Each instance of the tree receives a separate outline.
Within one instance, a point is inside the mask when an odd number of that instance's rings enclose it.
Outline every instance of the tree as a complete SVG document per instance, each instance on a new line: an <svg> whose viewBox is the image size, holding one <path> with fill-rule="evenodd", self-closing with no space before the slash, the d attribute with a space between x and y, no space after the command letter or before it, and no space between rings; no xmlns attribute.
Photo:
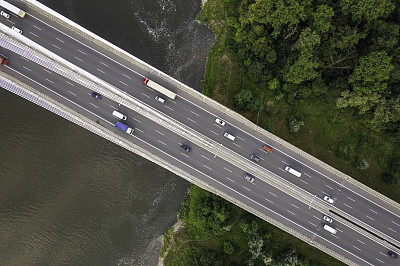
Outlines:
<svg viewBox="0 0 400 266"><path fill-rule="evenodd" d="M319 5L313 13L312 16L312 27L316 32L323 33L328 32L331 26L332 16L333 18L334 14L333 8L327 5Z"/></svg>
<svg viewBox="0 0 400 266"><path fill-rule="evenodd" d="M233 254L234 250L234 247L230 241L224 241L223 248L224 252L227 254Z"/></svg>
<svg viewBox="0 0 400 266"><path fill-rule="evenodd" d="M290 83L299 84L304 81L308 81L317 78L321 76L321 73L314 70L320 66L319 62L313 58L313 54L309 51L303 51L293 65L289 66L289 68L285 71L284 76L285 81Z"/></svg>
<svg viewBox="0 0 400 266"><path fill-rule="evenodd" d="M299 131L300 130L300 126L304 125L304 121L300 120L296 118L294 118L289 121L289 126L290 132L294 133Z"/></svg>
<svg viewBox="0 0 400 266"><path fill-rule="evenodd" d="M236 108L237 108L240 110L244 110L252 98L253 97L252 92L248 89L243 89L243 90L234 96L235 104Z"/></svg>
<svg viewBox="0 0 400 266"><path fill-rule="evenodd" d="M246 216L240 220L238 226L242 229L244 233L251 235L256 235L260 227L260 220L254 216L252 215L248 215Z"/></svg>
<svg viewBox="0 0 400 266"><path fill-rule="evenodd" d="M311 28L305 28L301 33L298 40L296 42L293 46L293 49L296 50L304 51L308 51L312 52L315 46L319 45L321 40L319 35L314 31L311 30Z"/></svg>
<svg viewBox="0 0 400 266"><path fill-rule="evenodd" d="M351 14L354 22L361 23L363 21L370 22L379 18L384 18L388 17L390 13L394 10L395 6L391 0L340 0L340 5L344 14Z"/></svg>

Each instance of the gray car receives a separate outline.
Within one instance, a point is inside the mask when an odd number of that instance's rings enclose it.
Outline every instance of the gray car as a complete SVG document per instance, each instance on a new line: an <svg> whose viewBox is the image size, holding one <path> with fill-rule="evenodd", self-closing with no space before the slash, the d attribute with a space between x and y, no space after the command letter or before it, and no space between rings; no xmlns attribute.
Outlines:
<svg viewBox="0 0 400 266"><path fill-rule="evenodd" d="M244 179L249 182L252 183L254 182L254 177L251 175L247 173L244 174Z"/></svg>
<svg viewBox="0 0 400 266"><path fill-rule="evenodd" d="M259 162L260 158L257 156L253 154L251 154L250 157L250 159L254 161Z"/></svg>

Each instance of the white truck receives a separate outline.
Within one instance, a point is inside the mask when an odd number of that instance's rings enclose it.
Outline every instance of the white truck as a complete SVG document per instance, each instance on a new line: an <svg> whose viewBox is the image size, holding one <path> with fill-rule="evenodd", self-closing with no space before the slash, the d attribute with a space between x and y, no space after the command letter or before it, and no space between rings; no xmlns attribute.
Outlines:
<svg viewBox="0 0 400 266"><path fill-rule="evenodd" d="M144 84L153 89L163 94L173 100L175 99L176 95L176 94L160 85L152 81L147 78L143 78L142 80L143 84Z"/></svg>

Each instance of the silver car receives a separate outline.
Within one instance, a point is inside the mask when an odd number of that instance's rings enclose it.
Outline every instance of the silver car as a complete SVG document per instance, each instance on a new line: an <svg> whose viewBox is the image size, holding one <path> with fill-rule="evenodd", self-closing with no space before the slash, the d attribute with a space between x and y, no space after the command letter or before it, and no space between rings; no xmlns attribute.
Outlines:
<svg viewBox="0 0 400 266"><path fill-rule="evenodd" d="M18 28L14 26L12 26L12 30L13 30L18 33L21 34L24 32Z"/></svg>
<svg viewBox="0 0 400 266"><path fill-rule="evenodd" d="M8 19L10 18L10 14L7 13L3 11L0 11L0 15Z"/></svg>
<svg viewBox="0 0 400 266"><path fill-rule="evenodd" d="M217 118L215 120L216 123L222 126L226 125L225 124L225 121L221 120L223 119Z"/></svg>
<svg viewBox="0 0 400 266"><path fill-rule="evenodd" d="M249 182L252 183L254 182L254 177L251 175L247 173L244 174L244 179Z"/></svg>
<svg viewBox="0 0 400 266"><path fill-rule="evenodd" d="M254 161L259 162L260 158L257 156L253 154L251 154L250 157L250 159Z"/></svg>

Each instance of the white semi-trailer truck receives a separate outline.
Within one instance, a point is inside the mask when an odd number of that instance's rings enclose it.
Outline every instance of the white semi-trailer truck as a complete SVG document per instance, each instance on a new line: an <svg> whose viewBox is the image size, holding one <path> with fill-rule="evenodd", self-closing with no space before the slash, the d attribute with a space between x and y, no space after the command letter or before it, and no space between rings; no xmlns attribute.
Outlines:
<svg viewBox="0 0 400 266"><path fill-rule="evenodd" d="M149 87L163 94L173 100L175 99L176 95L176 94L160 85L152 81L147 78L143 78L142 81L145 84Z"/></svg>
<svg viewBox="0 0 400 266"><path fill-rule="evenodd" d="M26 14L24 11L9 3L3 0L0 0L0 6L4 8L21 17L22 18L24 18Z"/></svg>

